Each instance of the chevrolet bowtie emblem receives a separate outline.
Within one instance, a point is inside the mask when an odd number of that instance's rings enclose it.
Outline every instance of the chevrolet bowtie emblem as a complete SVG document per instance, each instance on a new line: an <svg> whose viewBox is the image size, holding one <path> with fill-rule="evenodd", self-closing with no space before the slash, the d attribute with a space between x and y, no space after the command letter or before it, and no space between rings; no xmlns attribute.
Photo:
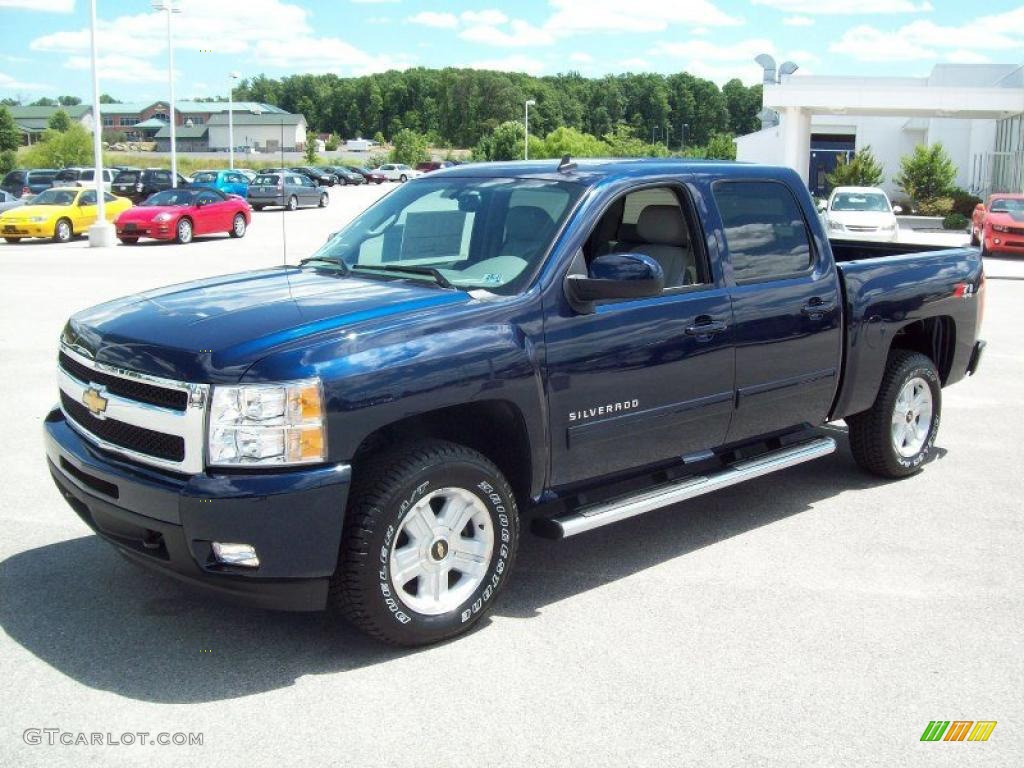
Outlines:
<svg viewBox="0 0 1024 768"><path fill-rule="evenodd" d="M100 416L106 411L108 404L108 400L102 394L100 390L91 387L86 389L82 396L82 402L94 416Z"/></svg>

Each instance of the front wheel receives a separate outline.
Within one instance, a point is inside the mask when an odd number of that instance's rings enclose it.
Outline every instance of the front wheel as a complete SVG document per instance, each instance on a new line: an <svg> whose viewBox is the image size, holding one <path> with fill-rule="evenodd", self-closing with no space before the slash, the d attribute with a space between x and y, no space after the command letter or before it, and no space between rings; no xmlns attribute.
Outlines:
<svg viewBox="0 0 1024 768"><path fill-rule="evenodd" d="M176 241L180 244L187 244L192 242L194 232L191 220L183 218L179 220L176 229Z"/></svg>
<svg viewBox="0 0 1024 768"><path fill-rule="evenodd" d="M232 238L240 238L245 235L247 227L245 217L241 212L235 215L233 220L232 227L229 233Z"/></svg>
<svg viewBox="0 0 1024 768"><path fill-rule="evenodd" d="M72 239L73 231L71 223L68 219L62 218L56 224L52 240L59 243L67 243Z"/></svg>
<svg viewBox="0 0 1024 768"><path fill-rule="evenodd" d="M295 211L298 207L298 202L297 197L293 195L288 199L287 204L287 210L291 211Z"/></svg>
<svg viewBox="0 0 1024 768"><path fill-rule="evenodd" d="M6 237L4 238L7 243L16 244L20 242L21 238L15 237Z"/></svg>
<svg viewBox="0 0 1024 768"><path fill-rule="evenodd" d="M468 631L490 609L512 570L518 539L518 513L513 493L498 468L482 455L466 447L448 442L429 440L403 447L371 462L361 474L358 470L346 520L339 565L330 585L331 600L357 628L381 640L395 645L414 646L436 642Z"/></svg>
<svg viewBox="0 0 1024 768"><path fill-rule="evenodd" d="M921 353L896 349L890 355L880 389L872 407L866 411L847 418L851 448L854 458L861 467L874 474L889 478L901 478L916 473L932 452L940 421L941 407L941 382L933 361Z"/></svg>
<svg viewBox="0 0 1024 768"><path fill-rule="evenodd" d="M400 183L406 183L408 179L407 175L403 174L402 174L399 179Z"/></svg>
<svg viewBox="0 0 1024 768"><path fill-rule="evenodd" d="M122 243L126 245L133 245L138 243L139 238L135 236L123 236L119 238Z"/></svg>
<svg viewBox="0 0 1024 768"><path fill-rule="evenodd" d="M326 193L322 193L320 196L318 206L321 208L325 208L329 203L329 195Z"/></svg>

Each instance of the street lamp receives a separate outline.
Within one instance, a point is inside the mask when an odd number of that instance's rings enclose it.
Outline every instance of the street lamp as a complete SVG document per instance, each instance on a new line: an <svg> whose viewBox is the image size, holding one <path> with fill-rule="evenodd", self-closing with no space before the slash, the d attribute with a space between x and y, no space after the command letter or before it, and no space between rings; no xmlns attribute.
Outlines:
<svg viewBox="0 0 1024 768"><path fill-rule="evenodd" d="M100 107L96 35L96 0L90 0L90 30L93 108L94 123L93 131L94 179L97 201L97 217L95 222L89 229L88 234L90 247L106 247L114 244L115 230L111 223L107 221L105 213L105 187L103 179L102 134L102 119Z"/></svg>
<svg viewBox="0 0 1024 768"><path fill-rule="evenodd" d="M172 14L181 13L181 9L176 4L175 0L156 0L151 4L154 10L166 12L167 16L167 41L169 62L170 110L169 108L170 127L171 177L172 188L177 186L177 159L176 136L176 113L174 75L174 61L172 31Z"/></svg>
<svg viewBox="0 0 1024 768"><path fill-rule="evenodd" d="M689 126L686 122L681 125L681 131L680 148L681 154L685 149L685 143L686 131Z"/></svg>
<svg viewBox="0 0 1024 768"><path fill-rule="evenodd" d="M229 72L229 107L228 111L229 121L229 165L230 169L234 170L234 152L233 123L233 84L240 76L238 72Z"/></svg>
<svg viewBox="0 0 1024 768"><path fill-rule="evenodd" d="M525 100L525 136L524 157L525 161L529 159L529 108L537 103L534 99L533 99Z"/></svg>

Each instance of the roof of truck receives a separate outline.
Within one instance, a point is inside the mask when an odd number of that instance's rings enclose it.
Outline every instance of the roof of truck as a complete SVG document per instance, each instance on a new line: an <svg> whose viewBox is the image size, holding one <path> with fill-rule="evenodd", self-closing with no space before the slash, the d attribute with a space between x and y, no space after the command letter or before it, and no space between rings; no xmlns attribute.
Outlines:
<svg viewBox="0 0 1024 768"><path fill-rule="evenodd" d="M560 160L556 159L504 162L469 163L432 171L428 176L433 179L442 174L452 176L533 178L558 179L594 183L601 179L616 177L636 177L690 173L714 172L726 175L737 175L737 170L745 174L753 169L766 167L732 161L718 160L645 158L627 159L571 159L576 167L559 172Z"/></svg>

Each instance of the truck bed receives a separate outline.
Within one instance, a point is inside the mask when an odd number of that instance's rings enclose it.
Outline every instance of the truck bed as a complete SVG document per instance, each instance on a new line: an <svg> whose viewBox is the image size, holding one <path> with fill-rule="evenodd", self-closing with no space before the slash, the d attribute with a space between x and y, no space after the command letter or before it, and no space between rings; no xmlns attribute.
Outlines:
<svg viewBox="0 0 1024 768"><path fill-rule="evenodd" d="M830 239L830 243L834 258L837 263L859 260L873 259L915 253L921 253L948 250L948 246L940 245L925 245L919 244Z"/></svg>

